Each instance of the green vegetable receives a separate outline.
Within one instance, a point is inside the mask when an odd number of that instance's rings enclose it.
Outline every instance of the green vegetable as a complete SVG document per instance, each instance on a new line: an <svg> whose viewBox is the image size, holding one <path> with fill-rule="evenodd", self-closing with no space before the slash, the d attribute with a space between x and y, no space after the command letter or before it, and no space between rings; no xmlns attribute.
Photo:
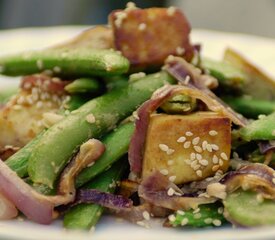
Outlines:
<svg viewBox="0 0 275 240"><path fill-rule="evenodd" d="M73 82L65 86L65 90L69 93L73 94L78 93L95 93L101 90L101 86L97 79L91 78L80 78L73 81Z"/></svg>
<svg viewBox="0 0 275 240"><path fill-rule="evenodd" d="M247 141L256 140L274 140L275 138L275 112L271 114L260 119L254 121L239 130L240 137Z"/></svg>
<svg viewBox="0 0 275 240"><path fill-rule="evenodd" d="M81 229L88 230L97 223L102 214L104 209L102 206L94 204L80 204L73 207L65 214L63 223L65 228L72 229ZM119 180L122 176L125 170L125 166L128 166L123 161L119 161L108 170L86 185L85 184L84 188L89 189L96 189L107 192L114 192L115 188L113 187L113 183Z"/></svg>
<svg viewBox="0 0 275 240"><path fill-rule="evenodd" d="M77 176L76 181L76 186L77 188L81 186L90 180L104 171L125 154L127 153L131 137L133 133L134 129L134 123L128 123L121 126L116 129L111 133L103 137L102 141L105 145L106 149L103 155L96 161L94 165L86 168Z"/></svg>
<svg viewBox="0 0 275 240"><path fill-rule="evenodd" d="M88 102L56 124L49 128L41 140L34 148L29 160L29 165L28 172L33 182L45 184L52 188L58 176L75 150L84 142L91 137L95 138L99 138L107 132L115 128L116 124L123 119L128 116L142 103L149 98L154 91L166 83L173 83L174 81L167 73L163 73L152 74L123 88L116 90L94 99Z"/></svg>
<svg viewBox="0 0 275 240"><path fill-rule="evenodd" d="M257 198L257 193L248 191L238 191L231 194L230 193L224 201L225 211L225 216L230 220L232 220L237 223L244 226L251 226L268 225L275 224L275 204L274 200L265 200L261 201L261 200Z"/></svg>
<svg viewBox="0 0 275 240"><path fill-rule="evenodd" d="M170 223L173 227L180 226L204 227L213 226L219 226L226 221L223 215L223 208L220 204L214 203L214 204L199 205L199 210L193 210L181 211L177 211L175 214L175 220L170 218Z"/></svg>
<svg viewBox="0 0 275 240"><path fill-rule="evenodd" d="M45 70L51 70L54 75L73 78L72 77L104 76L121 74L127 72L129 67L129 61L117 52L112 50L107 50L87 49L83 48L79 49L65 49L49 49L38 51L31 51L19 54L1 57L0 59L1 73L5 75L12 76L27 75L41 72Z"/></svg>
<svg viewBox="0 0 275 240"><path fill-rule="evenodd" d="M234 97L229 96L221 98L226 102L226 103L230 105L233 109L239 113L240 113L246 117L252 118L256 118L260 115L262 114L266 115L270 114L275 111L275 102L273 102L262 100L250 99L243 97Z"/></svg>
<svg viewBox="0 0 275 240"><path fill-rule="evenodd" d="M201 63L202 67L208 71L210 75L214 76L213 77L217 78L220 84L225 86L235 88L240 90L247 81L248 80L246 75L240 70L234 66L229 63L225 62L220 62L212 60L206 58L202 58Z"/></svg>

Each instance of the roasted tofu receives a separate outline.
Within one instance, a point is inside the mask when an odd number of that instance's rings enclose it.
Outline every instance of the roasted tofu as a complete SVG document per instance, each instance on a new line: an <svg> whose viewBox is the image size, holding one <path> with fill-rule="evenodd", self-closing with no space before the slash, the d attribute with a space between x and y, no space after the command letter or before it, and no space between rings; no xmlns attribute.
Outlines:
<svg viewBox="0 0 275 240"><path fill-rule="evenodd" d="M0 149L5 149L5 146L10 145L18 147L22 147L27 143L41 131L45 128L42 121L44 112L58 112L68 100L68 95L64 92L64 87L68 82L42 75L34 75L25 77L22 80L20 91L10 99L10 100L4 107L0 109Z"/></svg>
<svg viewBox="0 0 275 240"><path fill-rule="evenodd" d="M189 41L190 26L184 14L177 8L172 7L170 8L153 8L143 9L135 8L113 11L109 16L109 22L113 30L115 48L121 52L131 63L132 68L137 69L144 69L149 66L155 68L162 66L166 58L170 55L176 55L184 57L186 60L191 61L193 54L193 48Z"/></svg>
<svg viewBox="0 0 275 240"><path fill-rule="evenodd" d="M147 134L146 141L143 164L142 177L146 177L155 171L159 171L176 184L180 184L200 180L213 175L220 169L224 172L228 169L229 163L231 144L231 122L229 118L212 112L198 112L188 115L178 115L156 114L151 116Z"/></svg>

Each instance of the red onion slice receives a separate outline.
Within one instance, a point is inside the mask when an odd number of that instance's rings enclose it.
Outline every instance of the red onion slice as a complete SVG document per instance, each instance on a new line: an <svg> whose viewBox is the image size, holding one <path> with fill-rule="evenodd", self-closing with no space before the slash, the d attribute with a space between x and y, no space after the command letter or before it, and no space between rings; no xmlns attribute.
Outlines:
<svg viewBox="0 0 275 240"><path fill-rule="evenodd" d="M14 204L10 201L3 195L0 192L0 219L2 220L6 220L15 218L18 214L18 212Z"/></svg>
<svg viewBox="0 0 275 240"><path fill-rule="evenodd" d="M30 219L41 224L48 224L52 222L54 215L53 208L58 205L65 204L73 200L75 195L74 179L79 172L89 164L99 158L105 150L104 145L99 141L95 139L90 139L88 143L90 151L87 152L87 145L81 145L80 152L64 171L62 175L59 187L59 191L60 195L54 196L45 196L35 191L31 186L26 183L11 170L5 163L0 160L0 192L7 198L22 212Z"/></svg>
<svg viewBox="0 0 275 240"><path fill-rule="evenodd" d="M261 153L264 154L265 154L270 151L275 152L275 141L261 141L259 144L259 148Z"/></svg>

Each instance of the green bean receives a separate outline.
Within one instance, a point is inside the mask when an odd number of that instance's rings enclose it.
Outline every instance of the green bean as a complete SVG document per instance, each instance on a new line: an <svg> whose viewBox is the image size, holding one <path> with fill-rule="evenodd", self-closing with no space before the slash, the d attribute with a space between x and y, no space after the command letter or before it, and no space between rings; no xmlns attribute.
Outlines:
<svg viewBox="0 0 275 240"><path fill-rule="evenodd" d="M65 214L63 223L65 228L72 229L81 229L88 230L97 223L102 214L104 209L102 206L94 204L80 204L73 207ZM85 188L92 189L96 189L107 192L113 192L116 190L113 186L113 182L120 180L127 164L121 161L120 161L115 164L107 171L98 176L98 177L89 183L84 186Z"/></svg>
<svg viewBox="0 0 275 240"><path fill-rule="evenodd" d="M201 205L199 206L198 210L177 211L174 216L176 217L174 218L169 218L170 223L173 227L180 226L204 227L213 226L218 226L225 222L226 221L223 215L223 207L221 207L221 204L213 203L215 204L211 204Z"/></svg>
<svg viewBox="0 0 275 240"><path fill-rule="evenodd" d="M86 168L77 176L76 181L76 187L79 187L104 171L112 164L119 159L125 154L127 153L131 137L133 133L134 129L134 125L132 122L123 125L114 130L113 132L105 136L102 140L106 148L104 154L96 161L94 165Z"/></svg>
<svg viewBox="0 0 275 240"><path fill-rule="evenodd" d="M275 112L271 114L260 119L254 121L239 130L240 137L246 141L257 140L274 140L275 138Z"/></svg>
<svg viewBox="0 0 275 240"><path fill-rule="evenodd" d="M251 99L243 97L232 97L228 96L222 98L225 102L231 106L234 110L240 113L246 117L252 118L256 118L260 115L262 114L266 115L270 114L275 111L275 102L273 102L262 100Z"/></svg>
<svg viewBox="0 0 275 240"><path fill-rule="evenodd" d="M98 80L97 80L93 78L80 78L73 81L73 82L65 86L65 90L69 93L71 94L82 93L95 93L101 91L101 86Z"/></svg>
<svg viewBox="0 0 275 240"><path fill-rule="evenodd" d="M142 79L120 89L112 91L100 97L94 99L88 102L56 124L49 128L41 140L34 148L29 160L28 172L33 182L45 184L52 188L56 179L75 150L84 142L91 137L95 138L99 138L109 131L115 128L116 124L123 119L128 116L142 103L149 98L154 91L166 83L173 83L174 79L164 72L146 76Z"/></svg>
<svg viewBox="0 0 275 240"><path fill-rule="evenodd" d="M55 76L70 77L81 77L115 75L121 74L127 72L129 67L129 61L118 53L112 50L101 50L80 48L82 49L49 49L38 51L31 51L19 54L1 57L0 59L1 73L10 76L14 76L27 75L42 72L49 69Z"/></svg>
<svg viewBox="0 0 275 240"><path fill-rule="evenodd" d="M121 75L117 76L106 77L105 76L104 81L106 85L107 90L110 91L117 89L121 89L119 88L124 87L128 84L128 80L127 76Z"/></svg>

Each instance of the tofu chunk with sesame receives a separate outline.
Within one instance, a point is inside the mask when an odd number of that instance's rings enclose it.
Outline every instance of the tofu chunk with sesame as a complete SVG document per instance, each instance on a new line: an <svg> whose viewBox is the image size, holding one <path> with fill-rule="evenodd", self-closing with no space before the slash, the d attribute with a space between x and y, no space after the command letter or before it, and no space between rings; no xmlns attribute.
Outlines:
<svg viewBox="0 0 275 240"><path fill-rule="evenodd" d="M231 144L231 122L229 118L212 112L198 112L188 115L178 115L156 114L152 115L150 121L147 134L143 163L142 177L146 177L155 171L159 171L176 184L180 184L200 180L213 175L220 169L224 172L228 169L229 163Z"/></svg>
<svg viewBox="0 0 275 240"><path fill-rule="evenodd" d="M190 61L193 56L193 48L189 40L189 34L191 29L187 20L183 13L178 9L174 7L169 8L154 8L142 9L136 8L113 11L109 16L109 22L112 27L114 36L114 43L117 50L121 51L124 56L130 60L132 68L142 70L148 67L159 67L163 65L165 59L170 55L175 55L184 57L186 60Z"/></svg>

